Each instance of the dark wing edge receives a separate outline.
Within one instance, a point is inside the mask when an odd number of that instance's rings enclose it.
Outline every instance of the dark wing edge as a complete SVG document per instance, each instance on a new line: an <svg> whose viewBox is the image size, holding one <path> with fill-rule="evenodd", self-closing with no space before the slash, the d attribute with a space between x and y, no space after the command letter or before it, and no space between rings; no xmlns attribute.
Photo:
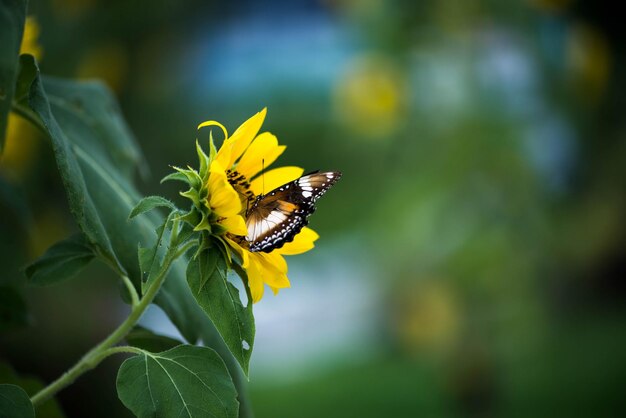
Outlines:
<svg viewBox="0 0 626 418"><path fill-rule="evenodd" d="M264 232L251 238L249 248L251 252L270 252L275 249L283 247L285 243L292 242L297 234L308 224L308 217L315 212L315 202L333 186L342 176L341 172L336 171L322 172L316 171L305 175L270 192L259 201L256 206L269 211L267 216L255 222L273 222L274 227L266 227ZM282 218L280 222L274 222L278 217ZM260 230L264 231L263 225L259 225Z"/></svg>

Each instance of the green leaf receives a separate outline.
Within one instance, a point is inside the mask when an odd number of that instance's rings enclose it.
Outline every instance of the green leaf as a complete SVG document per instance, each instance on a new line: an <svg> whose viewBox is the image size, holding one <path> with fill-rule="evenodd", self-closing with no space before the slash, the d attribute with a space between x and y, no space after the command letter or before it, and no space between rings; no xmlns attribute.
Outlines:
<svg viewBox="0 0 626 418"><path fill-rule="evenodd" d="M245 308L241 302L237 288L227 280L228 269L223 255L216 247L211 249L200 252L197 257L189 262L187 269L187 280L192 293L198 304L209 317L219 332L224 341L247 375L255 336L255 326L250 297Z"/></svg>
<svg viewBox="0 0 626 418"><path fill-rule="evenodd" d="M25 268L25 272L30 284L41 286L51 285L63 280L69 279L81 271L95 256L94 252L81 233L59 242L50 247L43 255L34 262Z"/></svg>
<svg viewBox="0 0 626 418"><path fill-rule="evenodd" d="M8 116L11 109L15 88L15 84L18 72L18 59L24 28L26 13L26 5L28 3L24 0L0 0L0 154L4 147L4 140L7 128Z"/></svg>
<svg viewBox="0 0 626 418"><path fill-rule="evenodd" d="M23 389L18 386L9 384L0 384L0 418L34 418L35 416L34 409L29 397Z"/></svg>
<svg viewBox="0 0 626 418"><path fill-rule="evenodd" d="M165 351L182 344L182 342L176 339L154 333L150 330L140 326L135 326L125 338L129 345L154 353Z"/></svg>
<svg viewBox="0 0 626 418"><path fill-rule="evenodd" d="M43 381L38 378L30 376L18 376L10 366L4 363L0 363L0 382L16 385L24 389L28 396L32 396L45 387ZM55 398L51 398L36 407L36 414L37 418L62 418L65 416Z"/></svg>
<svg viewBox="0 0 626 418"><path fill-rule="evenodd" d="M97 252L129 277L139 289L141 274L137 261L137 245L147 246L153 242L155 229L163 222L163 215L153 211L128 223L128 214L141 198L133 184L133 173L140 161L140 153L128 129L110 92L102 84L93 82L83 83L57 79L42 80L32 56L21 56L22 71L19 84L29 86L28 93L16 105L22 113L32 115L33 120L47 133L51 141L58 168L65 187L71 211L80 229ZM166 313L188 341L197 342L200 326L210 326L208 321L202 321L204 315L194 302L185 280L185 261L181 260L173 265L155 301Z"/></svg>
<svg viewBox="0 0 626 418"><path fill-rule="evenodd" d="M14 287L2 285L4 286L0 286L0 332L4 332L8 330L22 327L28 324L28 314L26 304L22 296Z"/></svg>
<svg viewBox="0 0 626 418"><path fill-rule="evenodd" d="M142 275L141 289L143 295L156 278L162 267L163 254L165 251L163 243L166 244L169 238L169 231L167 227L175 216L177 212L170 212L170 213L164 222L157 228L156 232L157 238L153 245L146 248L139 246L138 253L139 264Z"/></svg>
<svg viewBox="0 0 626 418"><path fill-rule="evenodd" d="M193 418L210 417L214 418L218 417L233 418L238 416L237 392L224 363L214 350L204 347L181 345L170 350L156 354L145 352L124 361L119 370L117 378L117 386L118 396L124 405L139 417L186 417Z"/></svg>
<svg viewBox="0 0 626 418"><path fill-rule="evenodd" d="M133 208L129 216L129 220L141 214L149 211L157 207L167 207L175 211L176 206L170 201L160 196L149 196L141 199L137 205Z"/></svg>

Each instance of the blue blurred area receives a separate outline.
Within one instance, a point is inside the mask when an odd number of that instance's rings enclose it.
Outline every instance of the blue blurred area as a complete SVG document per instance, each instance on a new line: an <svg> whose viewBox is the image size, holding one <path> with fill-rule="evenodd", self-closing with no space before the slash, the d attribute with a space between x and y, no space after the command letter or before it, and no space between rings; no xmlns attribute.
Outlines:
<svg viewBox="0 0 626 418"><path fill-rule="evenodd" d="M257 336L249 387L257 417L379 417L617 416L623 404L623 383L626 378L625 223L626 126L623 115L626 104L624 28L613 5L607 1L541 0L506 2L339 0L314 1L152 2L41 0L30 5L41 24L42 70L54 75L104 78L115 91L149 162L152 177L138 180L143 192L177 198L176 186L157 183L172 165L194 164L196 125L208 119L223 121L230 131L264 106L269 107L265 127L289 147L278 164L343 171L343 180L320 201L310 225L322 235L314 251L290 260L291 287L256 304ZM95 268L57 291L37 290L29 301L41 341L34 342L31 328L3 337L0 352L22 371L53 379L90 344L73 311L85 311L105 294L108 320L90 323L92 341L106 334L124 313L108 272ZM2 175L22 191L33 208L35 228L24 234L18 248L4 237L18 226L9 221L2 223L2 252L9 277L19 278L18 267L72 228L48 148L41 144L26 155L35 162L28 173L3 168ZM69 416L85 416L84 399L105 417L126 413L113 397L115 363L112 359L80 388L69 388L60 398ZM175 330L156 309L145 320L146 325L175 336ZM67 299L77 285L84 302Z"/></svg>

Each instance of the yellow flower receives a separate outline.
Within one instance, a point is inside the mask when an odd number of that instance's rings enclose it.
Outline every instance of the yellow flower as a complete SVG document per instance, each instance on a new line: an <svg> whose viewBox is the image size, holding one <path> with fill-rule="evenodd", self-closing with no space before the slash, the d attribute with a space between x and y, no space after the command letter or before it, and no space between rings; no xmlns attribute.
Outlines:
<svg viewBox="0 0 626 418"><path fill-rule="evenodd" d="M39 30L39 26L35 18L29 15L26 19L25 24L23 36L20 49L20 54L32 54L38 61L41 57L42 53L42 49L38 42Z"/></svg>
<svg viewBox="0 0 626 418"><path fill-rule="evenodd" d="M218 161L213 161L210 166L209 173L209 177L207 186L208 192L208 200L207 204L216 218L216 223L223 228L224 232L230 233L236 235L245 235L247 232L245 221L241 215L242 207L241 202L237 193L228 181L224 170Z"/></svg>
<svg viewBox="0 0 626 418"><path fill-rule="evenodd" d="M288 270L286 261L283 256L295 255L303 253L310 250L314 247L314 243L320 236L310 228L305 226L292 242L285 243L281 248L275 249L269 253L259 252L251 252L244 246L227 237L226 239L229 244L242 260L242 267L245 269L248 276L248 282L254 304L263 298L265 283L269 286L276 295L281 288L287 288L291 286L287 274Z"/></svg>
<svg viewBox="0 0 626 418"><path fill-rule="evenodd" d="M247 229L242 221L248 206L260 195L298 178L304 173L302 168L289 166L273 169L259 175L266 168L274 162L284 151L286 147L279 145L276 137L268 132L258 134L266 115L266 108L245 121L229 138L226 128L218 122L208 121L199 125L198 129L208 126L218 126L224 133L224 142L210 163L209 186L209 198L211 210L221 218L221 224L225 230L223 237L228 246L238 255L242 266L248 277L248 283L254 303L258 302L264 294L264 285L267 284L275 294L282 288L291 287L287 277L288 267L284 256L299 254L311 250L319 236L312 229L305 227L292 241L268 253L249 251L249 244L245 239Z"/></svg>
<svg viewBox="0 0 626 418"><path fill-rule="evenodd" d="M0 140L1 162L3 169L20 178L29 171L32 164L34 162L33 157L37 150L38 145L36 135L36 130L28 123L22 119L11 113L9 114L7 131L5 137L4 150ZM20 54L32 54L38 61L42 55L42 49L38 42L39 27L35 17L29 16L26 18L23 36L20 48Z"/></svg>

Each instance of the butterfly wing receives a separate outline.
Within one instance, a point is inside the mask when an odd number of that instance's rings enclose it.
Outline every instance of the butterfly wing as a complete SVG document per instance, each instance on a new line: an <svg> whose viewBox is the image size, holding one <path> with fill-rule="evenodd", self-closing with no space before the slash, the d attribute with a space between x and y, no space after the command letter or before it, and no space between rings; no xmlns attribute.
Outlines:
<svg viewBox="0 0 626 418"><path fill-rule="evenodd" d="M340 172L314 172L303 176L272 191L258 198L246 214L248 233L246 239L249 243L249 248L251 252L261 251L268 252L281 247L287 242L291 242L308 222L307 218L315 211L315 202L342 177Z"/></svg>

